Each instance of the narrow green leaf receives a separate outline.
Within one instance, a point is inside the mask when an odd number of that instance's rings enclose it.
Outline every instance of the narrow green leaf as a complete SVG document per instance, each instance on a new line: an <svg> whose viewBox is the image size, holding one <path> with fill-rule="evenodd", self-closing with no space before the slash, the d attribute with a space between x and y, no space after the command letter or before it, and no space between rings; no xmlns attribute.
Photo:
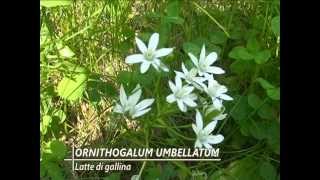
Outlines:
<svg viewBox="0 0 320 180"><path fill-rule="evenodd" d="M61 6L71 5L72 3L72 1L70 0L41 0L40 3L41 6L48 7L48 8L52 7Z"/></svg>

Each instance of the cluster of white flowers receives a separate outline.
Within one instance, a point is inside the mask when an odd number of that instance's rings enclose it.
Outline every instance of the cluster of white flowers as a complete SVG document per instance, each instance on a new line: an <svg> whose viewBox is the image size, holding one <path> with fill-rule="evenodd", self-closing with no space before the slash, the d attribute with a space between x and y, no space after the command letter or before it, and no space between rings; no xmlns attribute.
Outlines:
<svg viewBox="0 0 320 180"><path fill-rule="evenodd" d="M213 52L209 53L207 57L204 44L201 50L199 59L195 57L192 53L188 53L189 56L194 66L189 71L186 67L184 63L182 63L182 72L175 71L175 82L169 81L169 86L172 92L173 93L166 97L167 103L177 103L179 109L183 112L187 112L187 107L194 108L198 106L196 102L198 98L198 94L204 94L211 99L212 102L206 102L202 104L209 104L209 110L221 110L223 106L223 100L229 101L234 99L225 93L229 90L224 86L219 84L213 77L214 74L222 74L226 72L222 69L212 65L217 59L217 53ZM158 71L161 69L166 72L168 72L169 68L161 62L160 58L168 55L173 52L173 48L162 48L157 50L159 39L159 33L153 33L150 38L147 47L139 38L135 38L138 49L141 51L141 54L133 54L126 57L125 62L129 64L141 63L140 68L140 73L146 73L151 65ZM134 118L141 116L150 111L150 107L154 101L154 99L146 99L138 103L142 93L139 84L128 98L126 94L122 85L121 84L120 93L120 104L116 104L113 112L125 114L128 112L131 117ZM221 112L218 116L214 117L210 123L203 129L203 119L201 114L197 108L196 111L196 124L192 124L192 127L197 137L195 144L195 147L199 147L212 148L211 144L217 144L223 141L224 137L220 134L216 135L211 135L219 120L225 119L226 115ZM196 89L200 93L194 93ZM182 82L182 78L186 83Z"/></svg>
<svg viewBox="0 0 320 180"><path fill-rule="evenodd" d="M223 100L229 101L234 99L225 93L228 91L225 86L221 85L214 79L213 74L222 74L226 72L219 67L211 65L217 60L217 53L213 52L209 53L207 57L206 54L205 45L203 45L201 50L199 59L195 57L192 53L188 53L188 57L189 56L194 66L189 71L182 62L182 72L176 71L175 84L169 80L169 86L172 92L173 93L167 96L167 102L170 103L177 102L178 107L182 112L186 112L188 107L192 108L197 107L195 100L198 100L197 94L202 94L200 93L205 92L206 96L211 98L212 103L209 107L210 111L217 110L221 110L223 106ZM209 148L213 147L209 144L217 144L223 141L224 137L220 134L216 135L210 135L216 126L218 121L224 119L226 116L226 114L220 114L216 117L203 129L203 119L201 114L196 108L196 124L192 124L192 127L197 136L195 147L203 148L203 145L205 148ZM186 84L184 86L181 79L185 80ZM194 93L194 89L199 90L199 93ZM203 103L208 105L208 102Z"/></svg>

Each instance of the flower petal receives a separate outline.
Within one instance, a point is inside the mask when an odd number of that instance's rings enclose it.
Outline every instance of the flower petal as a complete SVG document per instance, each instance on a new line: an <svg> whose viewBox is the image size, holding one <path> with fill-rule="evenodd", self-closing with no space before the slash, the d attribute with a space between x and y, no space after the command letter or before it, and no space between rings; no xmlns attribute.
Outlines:
<svg viewBox="0 0 320 180"><path fill-rule="evenodd" d="M119 113L124 113L122 108L121 105L117 104L116 105L113 110L114 112Z"/></svg>
<svg viewBox="0 0 320 180"><path fill-rule="evenodd" d="M222 99L229 101L233 100L233 98L226 94L221 94L219 97Z"/></svg>
<svg viewBox="0 0 320 180"><path fill-rule="evenodd" d="M159 71L159 67L156 63L152 62L154 63L151 63L154 68L158 71Z"/></svg>
<svg viewBox="0 0 320 180"><path fill-rule="evenodd" d="M198 130L202 130L203 128L203 122L201 114L198 110L197 108L196 113L196 125Z"/></svg>
<svg viewBox="0 0 320 180"><path fill-rule="evenodd" d="M218 121L213 121L209 123L204 129L204 131L208 134L209 134L214 130L216 126Z"/></svg>
<svg viewBox="0 0 320 180"><path fill-rule="evenodd" d="M227 87L222 85L218 87L220 88L217 89L217 94L220 95L225 93L229 90L226 88Z"/></svg>
<svg viewBox="0 0 320 180"><path fill-rule="evenodd" d="M152 104L154 101L154 99L145 99L143 100L135 106L136 110L139 111L140 111L144 109L151 105L152 105Z"/></svg>
<svg viewBox="0 0 320 180"><path fill-rule="evenodd" d="M175 77L175 85L177 89L181 89L182 87L182 82L180 77L176 76Z"/></svg>
<svg viewBox="0 0 320 180"><path fill-rule="evenodd" d="M132 54L134 55L130 55L126 57L125 62L128 64L140 63L140 62L144 61L145 58L144 57L142 54Z"/></svg>
<svg viewBox="0 0 320 180"><path fill-rule="evenodd" d="M130 96L129 96L128 100L128 104L131 106L135 106L139 100L141 96L142 92L140 88L139 90L137 90Z"/></svg>
<svg viewBox="0 0 320 180"><path fill-rule="evenodd" d="M206 55L205 46L205 45L203 45L200 53L199 64L205 64Z"/></svg>
<svg viewBox="0 0 320 180"><path fill-rule="evenodd" d="M195 142L195 148L202 148L202 146L201 142L197 139Z"/></svg>
<svg viewBox="0 0 320 180"><path fill-rule="evenodd" d="M146 72L149 68L151 64L152 63L148 62L144 61L144 63L143 61L140 67L140 71L142 74Z"/></svg>
<svg viewBox="0 0 320 180"><path fill-rule="evenodd" d="M184 89L184 94L187 95L191 93L194 89L194 88L195 87L186 85L182 88Z"/></svg>
<svg viewBox="0 0 320 180"><path fill-rule="evenodd" d="M192 53L188 53L188 55L195 66L198 67L198 63L199 65L198 60Z"/></svg>
<svg viewBox="0 0 320 180"><path fill-rule="evenodd" d="M164 63L160 62L160 67L163 71L168 72L169 72L169 69Z"/></svg>
<svg viewBox="0 0 320 180"><path fill-rule="evenodd" d="M206 57L206 61L205 59L207 65L210 65L214 63L217 59L217 53L216 52L212 52Z"/></svg>
<svg viewBox="0 0 320 180"><path fill-rule="evenodd" d="M173 48L162 48L160 49L155 51L155 57L157 57L157 58L169 55L171 52L172 54Z"/></svg>
<svg viewBox="0 0 320 180"><path fill-rule="evenodd" d="M143 41L136 37L135 39L137 46L141 53L145 53L147 50L147 48Z"/></svg>
<svg viewBox="0 0 320 180"><path fill-rule="evenodd" d="M207 72L215 74L224 74L225 72L222 68L214 66L211 66L206 69L207 71Z"/></svg>
<svg viewBox="0 0 320 180"><path fill-rule="evenodd" d="M132 115L132 118L136 118L141 116L150 111L151 109L152 108L148 108L143 110L137 111Z"/></svg>
<svg viewBox="0 0 320 180"><path fill-rule="evenodd" d="M217 135L209 135L207 139L207 142L211 144L216 144L221 143L224 139L223 135L219 134Z"/></svg>
<svg viewBox="0 0 320 180"><path fill-rule="evenodd" d="M182 63L182 70L185 75L186 73L187 75L188 71L183 62Z"/></svg>
<svg viewBox="0 0 320 180"><path fill-rule="evenodd" d="M192 107L196 107L197 105L193 100L187 97L188 98L183 98L183 102L189 106Z"/></svg>
<svg viewBox="0 0 320 180"><path fill-rule="evenodd" d="M120 102L122 106L125 106L127 102L127 97L124 89L122 84L121 83L120 90Z"/></svg>
<svg viewBox="0 0 320 180"><path fill-rule="evenodd" d="M227 114L220 114L213 119L214 120L222 120L226 118Z"/></svg>
<svg viewBox="0 0 320 180"><path fill-rule="evenodd" d="M221 109L222 105L222 100L221 100L217 98L213 98L213 104L217 109Z"/></svg>
<svg viewBox="0 0 320 180"><path fill-rule="evenodd" d="M148 45L148 49L153 50L153 51L156 50L157 46L158 46L159 38L159 34L157 33L153 33L150 38L149 41Z"/></svg>
<svg viewBox="0 0 320 180"><path fill-rule="evenodd" d="M182 101L178 99L177 102L179 108L182 112L186 112L187 111L187 107L184 105L183 101Z"/></svg>
<svg viewBox="0 0 320 180"><path fill-rule="evenodd" d="M176 101L176 99L174 95L175 94L171 94L166 97L166 101L169 103L174 103L172 102Z"/></svg>
<svg viewBox="0 0 320 180"><path fill-rule="evenodd" d="M168 80L169 86L172 92L174 93L178 90L177 89L175 85L172 81L169 80L169 82Z"/></svg>
<svg viewBox="0 0 320 180"><path fill-rule="evenodd" d="M199 130L195 124L192 124L192 128L196 135L197 134L199 133Z"/></svg>
<svg viewBox="0 0 320 180"><path fill-rule="evenodd" d="M181 72L177 71L174 71L176 75L177 76L181 78L185 79L185 74Z"/></svg>
<svg viewBox="0 0 320 180"><path fill-rule="evenodd" d="M211 145L207 143L203 143L203 146L204 144L205 148L210 149L213 147Z"/></svg>

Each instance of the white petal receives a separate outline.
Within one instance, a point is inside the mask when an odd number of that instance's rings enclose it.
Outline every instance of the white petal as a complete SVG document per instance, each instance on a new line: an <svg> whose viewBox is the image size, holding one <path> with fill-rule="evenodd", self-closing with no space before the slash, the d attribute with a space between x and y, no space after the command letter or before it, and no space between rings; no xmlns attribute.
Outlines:
<svg viewBox="0 0 320 180"><path fill-rule="evenodd" d="M209 123L204 129L204 131L208 134L209 134L214 130L216 126L218 121L213 121Z"/></svg>
<svg viewBox="0 0 320 180"><path fill-rule="evenodd" d="M194 89L194 87L193 86L189 86L185 85L183 88L185 92L185 95L190 94Z"/></svg>
<svg viewBox="0 0 320 180"><path fill-rule="evenodd" d="M222 68L214 66L211 66L206 69L207 71L207 72L215 74L224 74L225 72Z"/></svg>
<svg viewBox="0 0 320 180"><path fill-rule="evenodd" d="M185 66L183 62L182 64L182 70L184 74L187 74L188 72L187 68Z"/></svg>
<svg viewBox="0 0 320 180"><path fill-rule="evenodd" d="M197 133L198 135L199 130L195 124L192 124L192 128L196 135Z"/></svg>
<svg viewBox="0 0 320 180"><path fill-rule="evenodd" d="M138 83L134 89L133 89L131 93L134 93L140 89L141 89L140 83L139 85Z"/></svg>
<svg viewBox="0 0 320 180"><path fill-rule="evenodd" d="M171 94L166 97L166 101L169 103L174 103L172 102L176 101L176 99L174 95L175 94Z"/></svg>
<svg viewBox="0 0 320 180"><path fill-rule="evenodd" d="M181 72L177 71L175 71L176 75L177 76L181 78L185 79L185 74Z"/></svg>
<svg viewBox="0 0 320 180"><path fill-rule="evenodd" d="M183 101L184 103L191 107L196 107L197 105L192 99L188 98L184 98Z"/></svg>
<svg viewBox="0 0 320 180"><path fill-rule="evenodd" d="M160 63L161 65L160 59L156 58L154 58L152 62L152 66L158 71L159 71Z"/></svg>
<svg viewBox="0 0 320 180"><path fill-rule="evenodd" d="M122 107L118 104L117 103L113 110L114 112L119 113L124 113Z"/></svg>
<svg viewBox="0 0 320 180"><path fill-rule="evenodd" d="M154 101L154 99L145 99L143 100L135 106L136 110L139 111L140 111L150 106Z"/></svg>
<svg viewBox="0 0 320 180"><path fill-rule="evenodd" d="M196 121L197 129L202 130L203 128L203 122L201 114L197 109L196 111Z"/></svg>
<svg viewBox="0 0 320 180"><path fill-rule="evenodd" d="M175 84L177 89L181 89L182 87L182 82L180 77L176 76L175 77Z"/></svg>
<svg viewBox="0 0 320 180"><path fill-rule="evenodd" d="M224 139L225 138L221 135L220 134L216 135L209 135L207 139L207 142L211 144L216 144L221 143Z"/></svg>
<svg viewBox="0 0 320 180"><path fill-rule="evenodd" d="M202 146L201 142L197 139L195 142L195 148L198 148L196 147L201 148L202 148Z"/></svg>
<svg viewBox="0 0 320 180"><path fill-rule="evenodd" d="M206 58L206 64L209 65L213 64L217 59L217 53L215 52L211 52Z"/></svg>
<svg viewBox="0 0 320 180"><path fill-rule="evenodd" d="M152 65L158 72L159 70L159 66L157 64L153 62Z"/></svg>
<svg viewBox="0 0 320 180"><path fill-rule="evenodd" d="M125 61L128 65L129 64L139 63L145 60L144 56L141 54L132 54L134 55L130 55L126 57Z"/></svg>
<svg viewBox="0 0 320 180"><path fill-rule="evenodd" d="M148 108L144 110L136 111L132 116L132 118L136 118L141 116L150 111L151 109L152 108Z"/></svg>
<svg viewBox="0 0 320 180"><path fill-rule="evenodd" d="M222 99L229 101L233 100L233 98L228 95L224 94L221 94L219 97Z"/></svg>
<svg viewBox="0 0 320 180"><path fill-rule="evenodd" d="M218 109L220 109L222 106L222 100L216 98L214 99L213 100L213 105Z"/></svg>
<svg viewBox="0 0 320 180"><path fill-rule="evenodd" d="M157 46L158 46L159 38L159 34L157 33L153 33L150 38L149 41L148 45L148 49L152 50L156 50Z"/></svg>
<svg viewBox="0 0 320 180"><path fill-rule="evenodd" d="M177 103L179 108L182 112L186 112L187 111L187 107L184 105L183 101L179 100L177 100Z"/></svg>
<svg viewBox="0 0 320 180"><path fill-rule="evenodd" d="M203 45L200 53L199 64L205 64L206 53L205 49L205 45Z"/></svg>
<svg viewBox="0 0 320 180"><path fill-rule="evenodd" d="M136 90L135 93L130 96L129 96L128 100L128 104L131 106L135 106L139 100L141 96L142 92L140 88L139 90Z"/></svg>
<svg viewBox="0 0 320 180"><path fill-rule="evenodd" d="M155 54L155 58L156 56L157 58L169 55L171 52L172 54L173 48L162 48L158 50L156 50Z"/></svg>
<svg viewBox="0 0 320 180"><path fill-rule="evenodd" d="M227 114L220 114L213 119L214 120L222 120L226 118Z"/></svg>
<svg viewBox="0 0 320 180"><path fill-rule="evenodd" d="M122 84L121 83L120 90L120 102L122 106L126 105L127 101L127 97L124 89Z"/></svg>
<svg viewBox="0 0 320 180"><path fill-rule="evenodd" d="M144 63L143 61L140 67L140 71L142 74L146 72L149 68L151 64L152 63L148 62L144 61Z"/></svg>
<svg viewBox="0 0 320 180"><path fill-rule="evenodd" d="M217 94L223 94L227 92L228 91L226 87L227 86L220 85L222 86L219 86L218 90L217 88Z"/></svg>
<svg viewBox="0 0 320 180"><path fill-rule="evenodd" d="M163 71L168 72L169 72L169 68L164 64L161 62L160 63L160 67Z"/></svg>
<svg viewBox="0 0 320 180"><path fill-rule="evenodd" d="M207 143L203 143L203 144L207 149L211 149L213 147L211 145Z"/></svg>
<svg viewBox="0 0 320 180"><path fill-rule="evenodd" d="M189 98L193 100L196 100L197 99L197 95L194 93L192 93L188 95Z"/></svg>
<svg viewBox="0 0 320 180"><path fill-rule="evenodd" d="M188 53L188 55L195 66L198 67L198 63L199 65L198 60L192 53Z"/></svg>
<svg viewBox="0 0 320 180"><path fill-rule="evenodd" d="M147 51L147 47L146 46L143 42L143 41L136 37L136 39L135 37L136 43L137 45L139 50L143 53L145 53Z"/></svg>
<svg viewBox="0 0 320 180"><path fill-rule="evenodd" d="M169 88L170 86L171 91L175 93L177 90L177 89L173 82L169 80L168 82L169 84Z"/></svg>

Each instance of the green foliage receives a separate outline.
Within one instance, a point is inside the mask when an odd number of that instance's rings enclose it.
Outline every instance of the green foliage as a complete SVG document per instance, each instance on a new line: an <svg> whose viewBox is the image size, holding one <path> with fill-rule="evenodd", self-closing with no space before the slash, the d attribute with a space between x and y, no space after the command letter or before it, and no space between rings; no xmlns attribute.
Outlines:
<svg viewBox="0 0 320 180"><path fill-rule="evenodd" d="M88 77L87 73L85 69L81 67L75 67L75 70L71 72L70 77L64 77L59 83L57 87L57 89L58 95L64 99L71 101L75 101L82 97L84 91L86 87L86 82Z"/></svg>
<svg viewBox="0 0 320 180"><path fill-rule="evenodd" d="M40 3L41 6L47 7L51 8L49 7L63 6L67 5L71 5L72 1L70 0L41 0Z"/></svg>
<svg viewBox="0 0 320 180"><path fill-rule="evenodd" d="M41 177L49 177L52 179L57 180L61 180L65 179L64 171L61 167L61 166L60 162L65 158L67 151L66 146L62 142L55 140L53 140L46 144L46 148L45 146L43 152L41 155L42 160L41 160L40 164L41 168Z"/></svg>
<svg viewBox="0 0 320 180"><path fill-rule="evenodd" d="M271 28L275 35L278 36L280 35L280 16L278 16L274 17L271 21Z"/></svg>

